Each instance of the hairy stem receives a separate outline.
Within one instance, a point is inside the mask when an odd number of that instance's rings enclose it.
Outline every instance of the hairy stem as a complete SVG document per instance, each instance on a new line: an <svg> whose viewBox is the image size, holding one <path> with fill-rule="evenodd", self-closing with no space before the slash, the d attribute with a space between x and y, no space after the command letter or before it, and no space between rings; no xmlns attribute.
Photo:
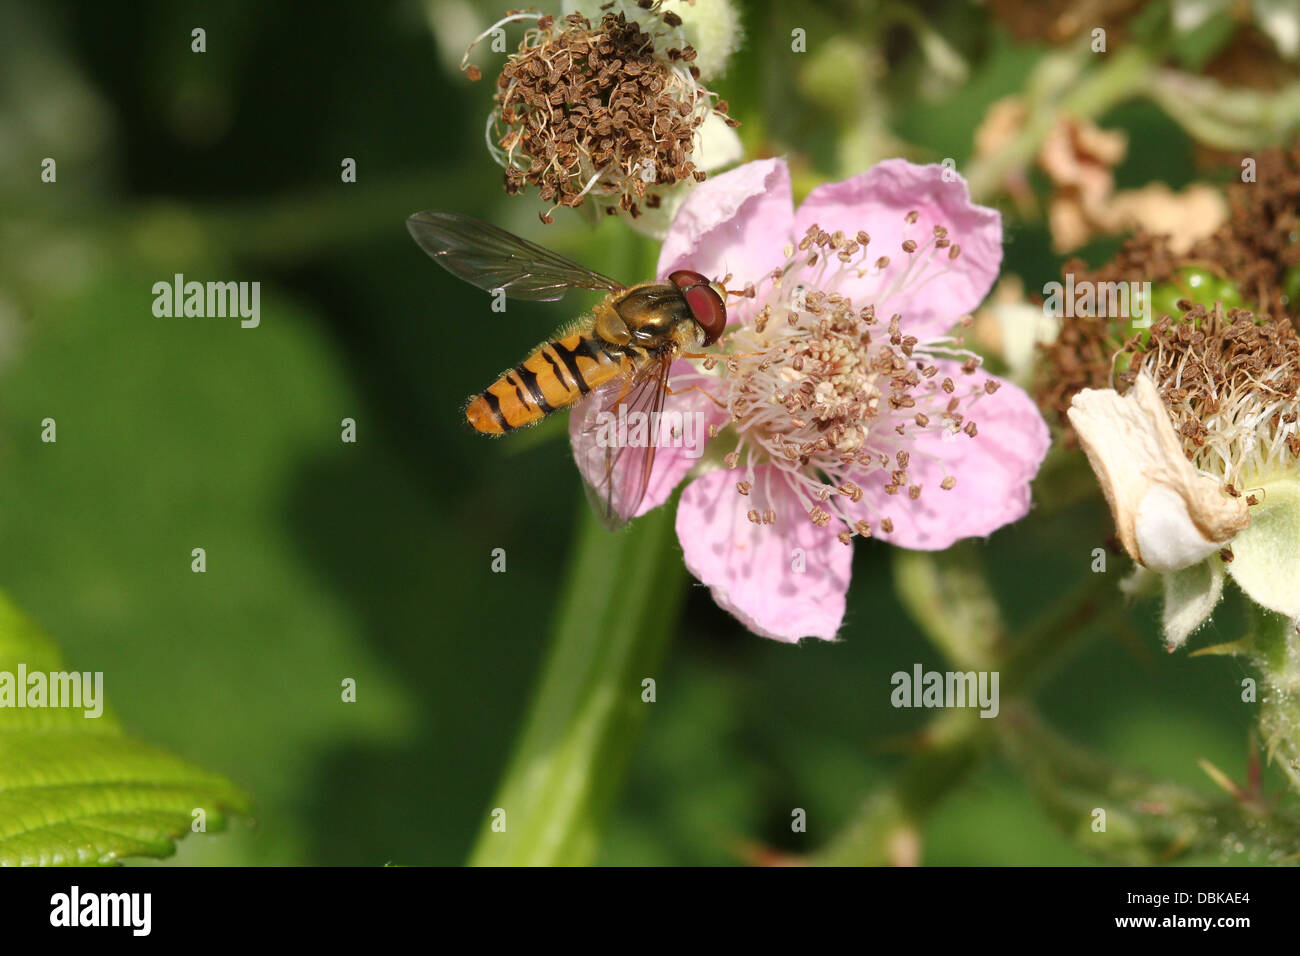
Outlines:
<svg viewBox="0 0 1300 956"><path fill-rule="evenodd" d="M468 862L475 865L587 865L595 860L599 836L651 705L643 700L643 680L655 678L685 594L685 574L674 532L674 503L641 517L627 531L610 534L584 509L570 559L564 594L554 626L551 646L514 752Z"/></svg>

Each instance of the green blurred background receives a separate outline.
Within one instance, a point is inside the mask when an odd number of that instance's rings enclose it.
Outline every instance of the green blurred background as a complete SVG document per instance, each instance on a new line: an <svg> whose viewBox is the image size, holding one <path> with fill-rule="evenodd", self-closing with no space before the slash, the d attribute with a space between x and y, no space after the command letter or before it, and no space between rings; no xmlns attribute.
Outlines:
<svg viewBox="0 0 1300 956"><path fill-rule="evenodd" d="M182 841L175 863L452 864L463 861L488 811L540 663L581 495L560 425L496 443L469 432L460 405L571 313L564 306L521 304L496 317L471 287L449 280L407 237L403 218L419 208L453 208L500 223L621 277L644 278L657 248L608 221L595 231L569 212L543 230L533 199L508 200L481 138L497 55L477 55L490 81L472 85L453 67L466 40L505 9L490 3L159 2L0 5L0 585L61 644L72 668L104 671L107 694L131 732L236 780L256 801L256 822ZM904 756L900 743L927 715L889 707L890 673L943 664L894 598L887 545L858 544L843 640L789 647L749 635L693 586L598 859L603 863L728 864L742 837L795 853L823 845ZM967 2L914 4L970 67L961 83L937 83L914 32L899 19L872 20L877 3L742 3L747 45L715 86L730 103L750 155L787 155L802 186L851 173L853 163L897 152L885 130L917 161L966 160L987 105L1020 88L1047 45L1015 41ZM1238 701L1242 666L1229 659L1164 655L1149 603L1057 672L1038 696L1049 721L1109 758L1212 793L1198 756L1242 778L1253 709ZM1083 863L1091 860L1053 827L1018 774L996 759L936 810L925 833L929 864ZM980 546L1012 624L1032 619L1088 573L1092 552L1111 530L1096 496L1039 512ZM1153 106L1125 105L1100 118L1131 135L1120 186L1160 179L1178 188L1197 176L1191 141ZM188 278L262 282L262 326L246 331L233 319L155 319L151 286L180 272ZM1037 287L1060 273L1043 223L1007 219L1005 268ZM835 86L858 46L873 49L870 92ZM1205 644L1240 636L1236 611L1216 615ZM809 33L803 60L788 50L793 26ZM789 831L793 807L808 810L808 834ZM43 157L57 159L57 184L39 182ZM190 30L207 29L207 53L190 53ZM357 183L339 182L343 157L357 160ZM45 417L57 419L57 444L38 440ZM357 703L340 702L340 680L357 680ZM207 573L190 572L193 547L207 549ZM357 443L340 442L342 418L357 420ZM508 573L490 572L495 547L508 550Z"/></svg>

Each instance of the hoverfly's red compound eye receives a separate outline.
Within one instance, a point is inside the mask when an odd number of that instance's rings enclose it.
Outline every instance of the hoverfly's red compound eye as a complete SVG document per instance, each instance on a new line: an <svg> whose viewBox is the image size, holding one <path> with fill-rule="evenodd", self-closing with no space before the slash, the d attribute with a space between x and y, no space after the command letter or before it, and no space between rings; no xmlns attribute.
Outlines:
<svg viewBox="0 0 1300 956"><path fill-rule="evenodd" d="M669 280L678 287L687 303L695 320L699 324L705 335L704 346L711 345L720 337L727 323L726 307L722 298L702 274L689 270L678 270L669 275Z"/></svg>

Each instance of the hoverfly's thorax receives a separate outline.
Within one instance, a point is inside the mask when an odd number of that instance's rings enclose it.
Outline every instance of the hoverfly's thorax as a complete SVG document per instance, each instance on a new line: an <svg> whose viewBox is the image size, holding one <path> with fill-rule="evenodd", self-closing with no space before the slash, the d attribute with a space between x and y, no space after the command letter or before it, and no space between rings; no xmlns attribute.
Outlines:
<svg viewBox="0 0 1300 956"><path fill-rule="evenodd" d="M613 303L613 307L631 334L631 344L651 348L669 344L675 341L675 332L683 321L694 321L689 305L679 289L669 284L648 283L633 288Z"/></svg>

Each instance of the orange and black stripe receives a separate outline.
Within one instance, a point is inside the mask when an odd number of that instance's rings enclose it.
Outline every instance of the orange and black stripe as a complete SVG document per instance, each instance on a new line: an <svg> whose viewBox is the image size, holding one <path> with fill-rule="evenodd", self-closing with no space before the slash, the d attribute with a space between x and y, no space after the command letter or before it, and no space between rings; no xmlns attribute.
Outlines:
<svg viewBox="0 0 1300 956"><path fill-rule="evenodd" d="M631 359L618 350L604 345L588 331L546 342L480 394L472 398L466 408L467 421L479 432L498 435L536 422L557 409L566 407L613 377Z"/></svg>

